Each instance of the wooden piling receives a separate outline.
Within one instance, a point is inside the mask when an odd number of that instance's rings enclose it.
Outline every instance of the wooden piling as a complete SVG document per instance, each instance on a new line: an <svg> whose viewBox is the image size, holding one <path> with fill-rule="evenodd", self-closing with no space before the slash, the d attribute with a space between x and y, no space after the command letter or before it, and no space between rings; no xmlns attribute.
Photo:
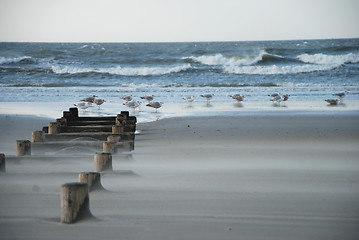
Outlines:
<svg viewBox="0 0 359 240"><path fill-rule="evenodd" d="M44 142L45 136L44 137L44 132L42 131L33 131L32 134L32 142Z"/></svg>
<svg viewBox="0 0 359 240"><path fill-rule="evenodd" d="M95 153L94 158L95 171L99 172L104 171L112 171L112 154L108 152L102 152L100 153Z"/></svg>
<svg viewBox="0 0 359 240"><path fill-rule="evenodd" d="M70 112L73 118L78 118L79 117L78 112L78 108L74 108L76 107L72 108L69 108L69 112Z"/></svg>
<svg viewBox="0 0 359 240"><path fill-rule="evenodd" d="M1 153L0 154L0 172L6 172L5 163L5 154Z"/></svg>
<svg viewBox="0 0 359 240"><path fill-rule="evenodd" d="M119 146L118 142L112 142L106 141L104 142L103 143L103 152L107 152L110 153L115 154L117 153L120 146Z"/></svg>
<svg viewBox="0 0 359 240"><path fill-rule="evenodd" d="M129 117L129 111L121 111L121 113L119 113L127 118Z"/></svg>
<svg viewBox="0 0 359 240"><path fill-rule="evenodd" d="M16 156L32 155L31 154L31 142L28 140L16 140Z"/></svg>
<svg viewBox="0 0 359 240"><path fill-rule="evenodd" d="M60 131L59 132L60 124L57 122L50 122L49 124L48 133L51 134L58 134Z"/></svg>
<svg viewBox="0 0 359 240"><path fill-rule="evenodd" d="M101 183L101 174L98 172L81 172L79 175L79 182L87 183L90 192L95 190L99 190L104 189Z"/></svg>
<svg viewBox="0 0 359 240"><path fill-rule="evenodd" d="M107 141L110 142L120 142L121 140L121 135L111 135L107 137Z"/></svg>
<svg viewBox="0 0 359 240"><path fill-rule="evenodd" d="M112 127L112 134L119 134L124 132L124 127L121 125L115 125L113 126Z"/></svg>
<svg viewBox="0 0 359 240"><path fill-rule="evenodd" d="M89 196L88 183L76 182L74 183L66 183L61 186L61 223L66 223L68 224L76 222L82 218L92 216L89 207Z"/></svg>

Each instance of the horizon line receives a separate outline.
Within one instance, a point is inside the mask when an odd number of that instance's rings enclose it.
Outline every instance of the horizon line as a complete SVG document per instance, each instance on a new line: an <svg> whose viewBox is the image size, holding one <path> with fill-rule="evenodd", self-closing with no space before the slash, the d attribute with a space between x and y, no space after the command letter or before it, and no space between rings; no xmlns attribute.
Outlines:
<svg viewBox="0 0 359 240"><path fill-rule="evenodd" d="M195 41L197 40L191 41L4 41L0 40L0 43L205 43L214 42L212 43L219 42L258 42L279 41L308 41L329 40L344 40L359 39L359 37L341 37L339 38L310 38L288 39L280 39L276 40L272 39L264 40L210 40L206 41L202 40Z"/></svg>

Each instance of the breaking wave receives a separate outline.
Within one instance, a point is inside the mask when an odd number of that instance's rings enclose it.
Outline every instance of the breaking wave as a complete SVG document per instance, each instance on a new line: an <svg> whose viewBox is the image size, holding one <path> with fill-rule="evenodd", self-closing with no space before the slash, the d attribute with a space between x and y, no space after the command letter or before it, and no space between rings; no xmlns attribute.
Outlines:
<svg viewBox="0 0 359 240"><path fill-rule="evenodd" d="M23 56L19 57L15 57L11 58L4 57L0 57L0 65L5 64L18 63L23 61L27 61L33 59L29 56Z"/></svg>
<svg viewBox="0 0 359 240"><path fill-rule="evenodd" d="M214 55L204 55L196 57L197 56L185 57L181 59L188 60L206 65L211 65L211 66L215 65L230 66L247 66L256 64L260 62L268 62L282 60L286 58L276 55L267 53L264 49L257 55L251 56L223 56L223 55L219 53Z"/></svg>
<svg viewBox="0 0 359 240"><path fill-rule="evenodd" d="M312 55L308 54L302 54L297 57L297 59L305 63L317 64L324 65L333 65L331 64L337 65L341 65L347 63L358 63L359 61L359 54L350 53L343 55L328 55L320 53Z"/></svg>
<svg viewBox="0 0 359 240"><path fill-rule="evenodd" d="M59 74L68 74L91 73L97 73L117 75L130 76L143 76L162 75L181 72L181 71L185 71L192 68L190 64L181 65L170 67L124 67L117 66L119 67L103 68L81 68L66 66L52 66L51 69L54 73Z"/></svg>

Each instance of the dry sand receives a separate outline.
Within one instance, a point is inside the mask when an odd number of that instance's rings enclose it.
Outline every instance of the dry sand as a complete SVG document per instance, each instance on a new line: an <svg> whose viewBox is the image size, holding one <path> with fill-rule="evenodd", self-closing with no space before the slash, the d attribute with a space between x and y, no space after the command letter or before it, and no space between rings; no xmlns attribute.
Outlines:
<svg viewBox="0 0 359 240"><path fill-rule="evenodd" d="M60 186L64 183L77 181L78 173L84 171L93 171L93 155L73 157L24 158L20 160L13 157L14 141L31 135L31 131L38 130L52 120L47 119L10 116L1 116L1 151L9 155L6 165L7 173L0 173L0 239L174 239L287 239L359 239L359 113L312 114L247 114L242 116L174 118L138 125L141 133L136 136L135 149L130 156L114 156L114 173L102 173L102 184L108 191L90 192L90 209L96 219L89 219L70 225L60 224Z"/></svg>

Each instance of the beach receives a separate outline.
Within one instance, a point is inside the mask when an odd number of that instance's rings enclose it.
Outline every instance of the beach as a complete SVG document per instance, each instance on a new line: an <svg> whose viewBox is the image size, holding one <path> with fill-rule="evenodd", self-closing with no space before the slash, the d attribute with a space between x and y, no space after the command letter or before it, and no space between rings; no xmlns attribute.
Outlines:
<svg viewBox="0 0 359 240"><path fill-rule="evenodd" d="M294 103L281 108L251 108L249 103L242 108L216 103L211 107L203 107L204 103L192 106L196 110L201 110L201 114L185 113L184 104L177 110L159 109L159 113L147 112L129 112L140 117L133 152L113 156L113 172L102 172L101 181L105 190L90 192L90 210L94 217L82 220L74 224L60 224L60 186L65 183L78 181L78 173L85 171L94 171L93 152L79 156L67 155L16 158L14 152L16 139L31 139L31 131L39 130L62 114L50 107L28 112L23 110L23 104L10 103L13 113L3 106L0 119L1 133L0 151L6 154L6 173L0 173L0 239L206 239L359 239L359 194L358 190L359 182L359 115L356 103L347 102L347 108L329 107L322 103L315 103L313 110L308 105L296 108ZM103 112L111 112L114 108L108 109L104 106ZM16 115L15 112L21 112L29 115ZM95 111L80 114L93 115Z"/></svg>

